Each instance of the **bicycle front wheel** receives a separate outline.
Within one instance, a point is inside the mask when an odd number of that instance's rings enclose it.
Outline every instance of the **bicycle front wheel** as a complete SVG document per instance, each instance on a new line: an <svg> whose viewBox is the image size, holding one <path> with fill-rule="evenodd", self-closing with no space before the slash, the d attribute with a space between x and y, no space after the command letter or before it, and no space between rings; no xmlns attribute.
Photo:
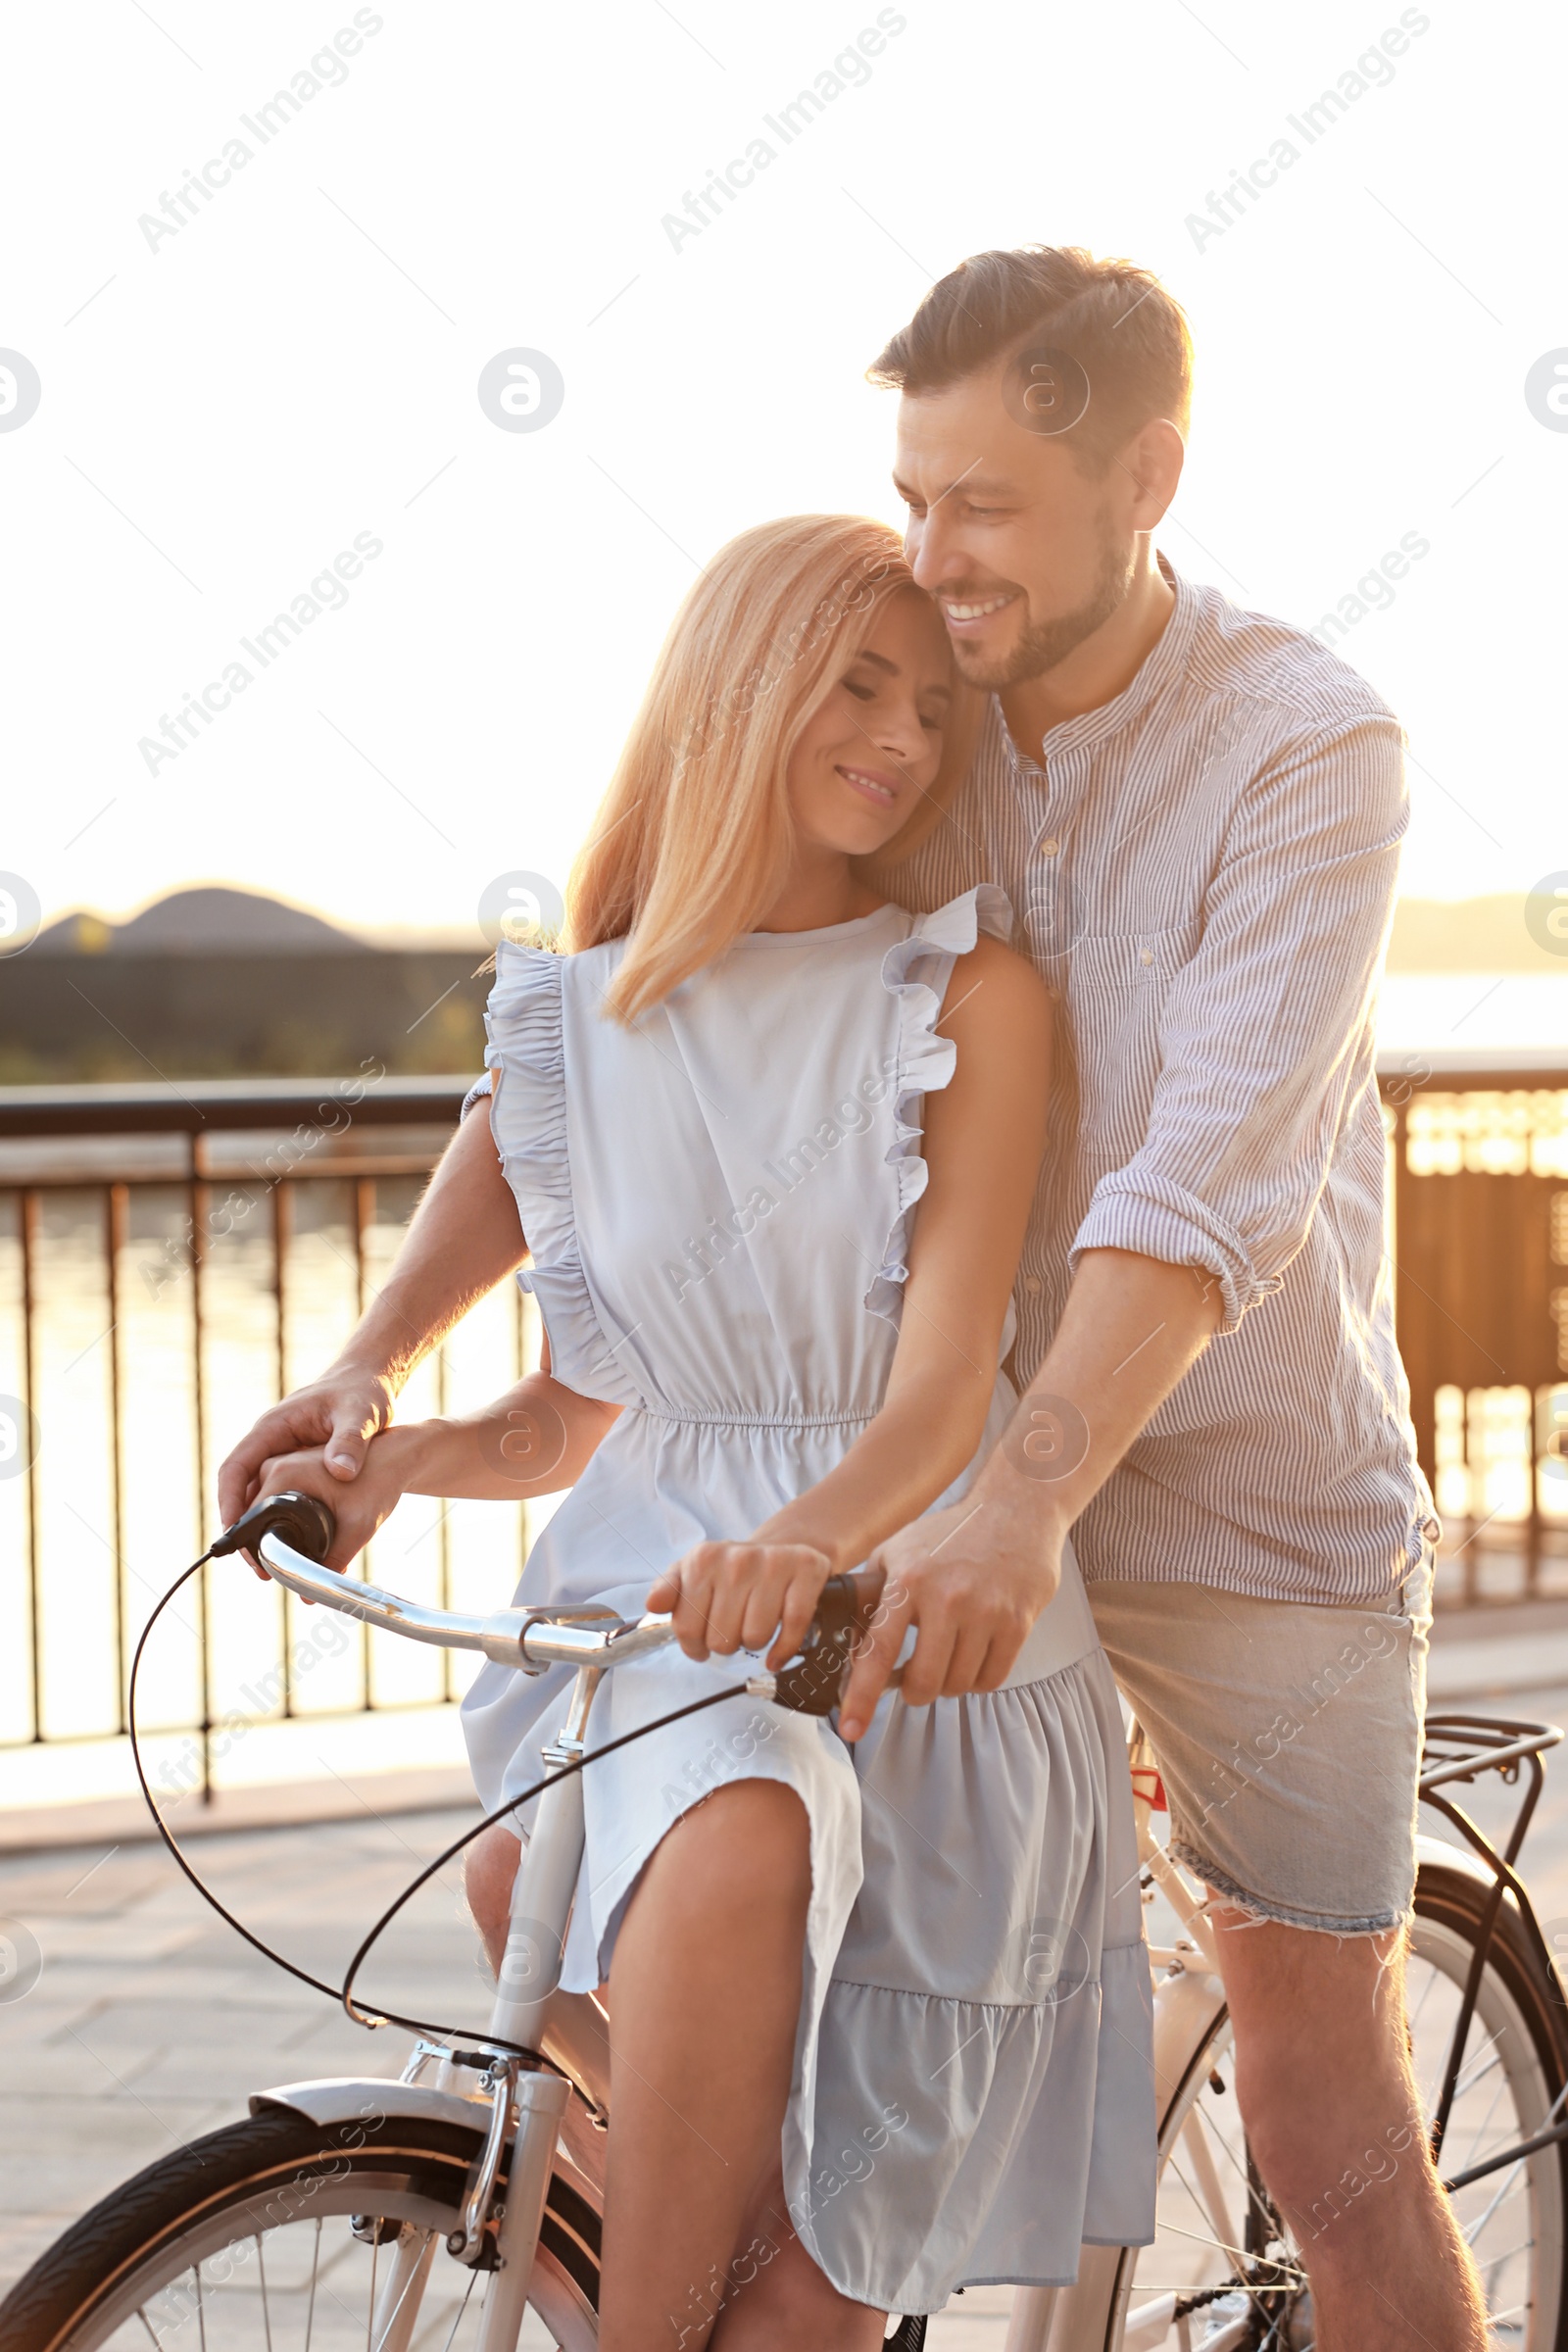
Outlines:
<svg viewBox="0 0 1568 2352"><path fill-rule="evenodd" d="M475 2132L416 2117L386 2116L371 2138L358 2126L317 2124L291 2110L270 2109L192 2143L110 2193L34 2265L0 2308L0 2343L12 2352L367 2352L468 2351L475 2340L490 2272L468 2270L446 2251L481 2143ZM589 2352L597 2340L600 2218L569 2179L560 2172L551 2180L520 2352Z"/></svg>
<svg viewBox="0 0 1568 2352"><path fill-rule="evenodd" d="M1235 2098L1231 2021L1221 2010L1161 2119L1155 2244L1123 2255L1105 2337L1107 2352L1241 2352L1243 2347L1309 2346L1315 2339L1302 2245L1283 2227L1251 2159ZM1462 2057L1440 2167L1449 2180L1545 2128L1566 2075L1563 2015L1519 1913L1506 1901L1499 1914ZM1454 2194L1454 2211L1482 2274L1491 2343L1524 2352L1568 2352L1568 2318L1564 2312L1565 2219L1568 2215L1568 2149L1561 2142L1486 2175ZM1468 1868L1422 1862L1407 1965L1407 1997L1415 2076L1429 2119L1439 2095L1489 1888ZM1377 2176L1357 2185L1349 2177L1325 2198L1319 2221L1325 2229L1356 2199L1377 2194Z"/></svg>

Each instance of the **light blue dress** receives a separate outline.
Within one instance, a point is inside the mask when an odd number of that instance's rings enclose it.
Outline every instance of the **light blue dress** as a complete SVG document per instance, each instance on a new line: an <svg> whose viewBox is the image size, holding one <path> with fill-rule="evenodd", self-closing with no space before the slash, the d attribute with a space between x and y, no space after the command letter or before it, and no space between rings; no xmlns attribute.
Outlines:
<svg viewBox="0 0 1568 2352"><path fill-rule="evenodd" d="M760 1775L796 1788L809 1815L812 1883L795 2073L781 2150L790 2215L805 2244L841 2292L889 2311L934 2311L961 2283L1071 2280L1081 2242L1143 2243L1152 2237L1154 2146L1151 1992L1121 1715L1073 1559L1003 1690L911 1709L890 1693L853 1750L825 1721L740 1696L635 1743L584 1774L587 1843L562 1977L568 1990L602 1983L636 1877L674 1819L726 1780ZM985 931L1010 936L1008 902L986 885L922 917L895 906L818 931L752 934L628 1030L601 1012L620 943L566 957L503 943L488 1015L496 1146L519 1207L557 1379L625 1409L530 1551L518 1604L602 1602L634 1617L658 1573L701 1539L741 1537L832 1469L880 1406L894 1356L912 1222L928 1175L919 1143L923 1096L951 1082L957 1049L935 1028L955 960ZM539 1777L539 1749L563 1717L566 1669L533 1679L487 1663L464 1704L470 1762L486 1808ZM589 1725L589 1747L746 1673L746 1660L690 1661L673 1648L605 1678ZM983 1446L942 1501L961 1495L1015 1403L1000 1369Z"/></svg>

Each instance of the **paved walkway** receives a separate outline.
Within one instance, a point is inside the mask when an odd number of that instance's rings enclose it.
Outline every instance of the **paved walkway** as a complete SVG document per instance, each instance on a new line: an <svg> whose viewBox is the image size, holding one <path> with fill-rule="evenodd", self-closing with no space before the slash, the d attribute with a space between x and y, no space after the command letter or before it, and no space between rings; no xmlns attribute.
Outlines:
<svg viewBox="0 0 1568 2352"><path fill-rule="evenodd" d="M209 1912L157 1844L0 1856L0 1930L26 1955L34 1938L42 1969L24 1998L0 1996L0 2289L108 2188L178 2144L244 2113L248 2093L270 2083L334 2072L398 2073L408 2038L393 2031L368 2035L329 2001L277 1972ZM382 1819L368 1809L360 1820L211 1836L197 1846L198 1865L225 1902L303 1966L332 1982L373 1915L472 1815L437 1812ZM367 1994L413 2014L432 2014L481 2027L489 1995L454 1867L410 1907L365 1980ZM1568 1763L1557 1761L1522 1859L1542 1918L1568 1951ZM932 2352L1002 2352L1008 2290L966 2294L930 2330ZM1561 1684L1490 1701L1491 1712L1566 1720L1568 1690ZM1468 1798L1482 1823L1496 1827L1513 1809L1511 1792L1482 1784Z"/></svg>
<svg viewBox="0 0 1568 2352"><path fill-rule="evenodd" d="M410 2037L394 2029L369 2034L251 1950L203 1905L160 1845L0 1857L0 1929L27 1954L33 1937L43 1965L30 1992L0 2004L0 2293L98 2197L160 2155L245 2113L248 2094L270 2084L342 2071L396 2076ZM331 1983L374 1915L473 1815L452 1812L205 1837L196 1848L196 1864L225 1904L293 1960ZM366 1976L366 1993L405 2012L483 2027L489 1996L455 1865L410 1907ZM935 2352L1002 2352L1007 2291L966 2294L927 2337Z"/></svg>

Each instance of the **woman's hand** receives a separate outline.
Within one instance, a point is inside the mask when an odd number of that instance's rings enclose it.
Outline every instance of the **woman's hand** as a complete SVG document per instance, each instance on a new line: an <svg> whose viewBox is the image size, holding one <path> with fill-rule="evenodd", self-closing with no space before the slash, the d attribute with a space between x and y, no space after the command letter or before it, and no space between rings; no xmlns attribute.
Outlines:
<svg viewBox="0 0 1568 2352"><path fill-rule="evenodd" d="M1034 1490L1016 1496L1005 1486L981 1498L979 1486L970 1496L945 1509L927 1513L876 1547L867 1566L882 1571L885 1579L868 1637L858 1645L840 1708L839 1732L847 1741L861 1738L888 1682L910 1624L918 1628L915 1649L900 1675L900 1694L909 1705L1000 1688L1015 1662L1026 1636L1060 1585L1060 1547L1066 1532L1049 1517Z"/></svg>
<svg viewBox="0 0 1568 2352"><path fill-rule="evenodd" d="M655 1613L671 1612L680 1647L694 1660L742 1650L760 1651L772 1641L765 1662L770 1670L782 1666L800 1650L823 1588L835 1566L828 1554L806 1543L753 1541L741 1543L707 1542L696 1546L660 1577L649 1592L648 1609Z"/></svg>
<svg viewBox="0 0 1568 2352"><path fill-rule="evenodd" d="M323 1564L339 1572L348 1568L388 1517L407 1489L402 1472L409 1463L411 1429L383 1433L370 1443L362 1471L349 1485L327 1469L322 1446L270 1457L262 1467L256 1498L286 1491L304 1491L327 1504L336 1518L337 1534ZM265 1579L268 1572L252 1558L254 1571Z"/></svg>

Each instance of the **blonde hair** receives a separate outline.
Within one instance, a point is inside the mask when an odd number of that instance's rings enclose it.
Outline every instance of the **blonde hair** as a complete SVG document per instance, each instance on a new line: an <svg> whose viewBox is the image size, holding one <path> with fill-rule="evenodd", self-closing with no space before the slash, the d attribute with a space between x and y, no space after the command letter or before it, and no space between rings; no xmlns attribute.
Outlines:
<svg viewBox="0 0 1568 2352"><path fill-rule="evenodd" d="M627 1024L757 926L784 884L796 844L785 776L799 735L840 672L862 647L889 599L915 587L896 531L869 518L810 514L762 524L732 539L711 561L676 614L589 837L567 881L565 946L574 951L626 937L627 950L606 998L606 1010ZM974 697L955 676L955 704L936 783L877 861L905 855L931 829L967 763Z"/></svg>

